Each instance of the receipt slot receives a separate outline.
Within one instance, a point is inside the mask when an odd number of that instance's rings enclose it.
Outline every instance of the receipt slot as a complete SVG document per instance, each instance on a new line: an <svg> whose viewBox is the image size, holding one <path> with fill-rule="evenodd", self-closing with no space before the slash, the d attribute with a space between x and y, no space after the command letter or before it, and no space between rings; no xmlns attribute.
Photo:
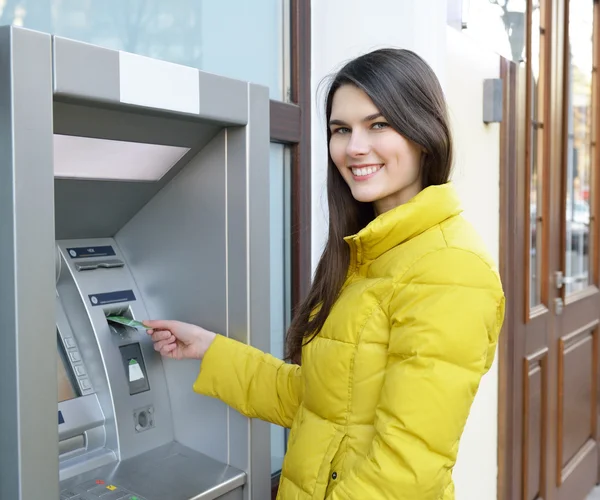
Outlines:
<svg viewBox="0 0 600 500"><path fill-rule="evenodd" d="M0 366L0 498L14 500L134 500L266 499L270 497L270 435L267 423L246 419L217 400L195 394L191 388L200 368L199 362L164 359L154 351L149 335L134 322L148 318L172 318L199 324L264 350L269 348L269 231L269 101L267 88L168 63L15 27L1 27L0 34L0 312L3 327ZM109 319L115 315L125 318L123 325Z"/></svg>

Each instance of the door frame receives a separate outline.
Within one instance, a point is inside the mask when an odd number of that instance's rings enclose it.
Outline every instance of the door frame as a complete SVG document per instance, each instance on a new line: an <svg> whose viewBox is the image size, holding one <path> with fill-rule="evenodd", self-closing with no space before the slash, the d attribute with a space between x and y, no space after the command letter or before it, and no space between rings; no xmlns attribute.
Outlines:
<svg viewBox="0 0 600 500"><path fill-rule="evenodd" d="M516 285L521 281L514 278L518 270L517 239L517 210L518 156L524 152L518 147L517 136L517 63L500 57L500 74L503 84L503 110L500 137L500 225L499 268L506 298L505 319L498 346L498 469L497 496L498 500L514 500L520 496L519 486L520 480L516 475L519 469L519 460L513 460L516 452L520 451L519 434L515 428L515 395L518 390L514 378L517 367L515 361L515 335L519 320L515 315L516 299L519 295Z"/></svg>

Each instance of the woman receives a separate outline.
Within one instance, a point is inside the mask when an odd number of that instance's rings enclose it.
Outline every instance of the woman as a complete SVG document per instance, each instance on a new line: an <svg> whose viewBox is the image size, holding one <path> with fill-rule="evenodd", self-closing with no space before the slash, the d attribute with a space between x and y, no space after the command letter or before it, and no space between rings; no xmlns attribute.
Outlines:
<svg viewBox="0 0 600 500"><path fill-rule="evenodd" d="M244 414L291 428L278 499L374 500L379 499L426 500L453 500L454 490L451 474L462 432L481 378L491 366L504 315L504 298L499 276L477 233L462 217L456 193L448 182L452 159L452 144L443 92L434 73L422 59L408 50L375 50L348 63L333 79L326 101L329 148L328 190L329 210L329 237L308 296L300 307L288 332L288 355L299 364L287 364L253 348L195 326L173 321L146 321L157 351L166 357L204 359L193 390L222 400Z"/></svg>

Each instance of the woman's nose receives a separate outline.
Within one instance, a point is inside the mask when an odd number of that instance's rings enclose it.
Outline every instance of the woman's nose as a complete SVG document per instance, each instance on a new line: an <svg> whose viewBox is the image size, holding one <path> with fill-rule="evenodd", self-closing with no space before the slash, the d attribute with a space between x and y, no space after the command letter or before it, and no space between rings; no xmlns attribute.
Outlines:
<svg viewBox="0 0 600 500"><path fill-rule="evenodd" d="M361 131L353 130L349 141L347 145L346 152L349 157L359 157L368 154L370 151L371 147L368 139L368 135Z"/></svg>

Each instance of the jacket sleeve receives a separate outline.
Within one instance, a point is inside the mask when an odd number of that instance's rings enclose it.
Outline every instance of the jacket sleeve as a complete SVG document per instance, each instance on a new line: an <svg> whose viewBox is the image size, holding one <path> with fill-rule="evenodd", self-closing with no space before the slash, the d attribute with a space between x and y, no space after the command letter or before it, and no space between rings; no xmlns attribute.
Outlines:
<svg viewBox="0 0 600 500"><path fill-rule="evenodd" d="M405 274L395 288L389 304L390 334L388 363L375 417L375 435L367 455L340 481L327 500L344 500L369 498L407 500L439 500L450 483L450 471L455 464L459 441L482 376L491 366L504 316L504 297L497 273L479 257L464 250L445 248L424 257Z"/></svg>
<svg viewBox="0 0 600 500"><path fill-rule="evenodd" d="M257 349L221 335L217 336L207 351L202 361L199 375L193 386L194 392L220 399L247 417L256 418L285 427L290 427L303 396L303 384L300 366L286 363Z"/></svg>

